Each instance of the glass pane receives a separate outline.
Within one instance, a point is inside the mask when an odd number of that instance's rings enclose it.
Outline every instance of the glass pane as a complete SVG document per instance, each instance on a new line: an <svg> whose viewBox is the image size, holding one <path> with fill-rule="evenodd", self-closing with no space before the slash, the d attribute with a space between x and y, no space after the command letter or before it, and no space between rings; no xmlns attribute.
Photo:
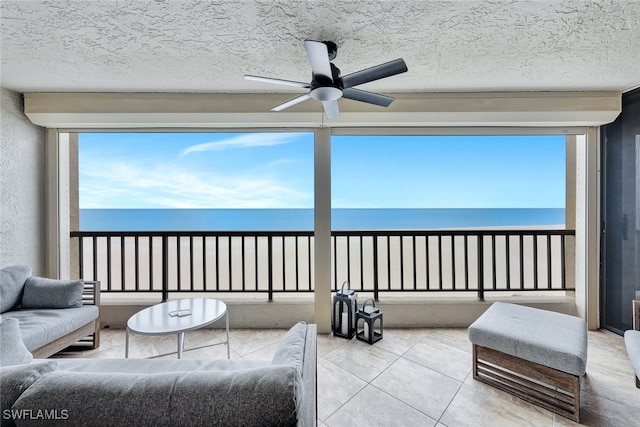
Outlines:
<svg viewBox="0 0 640 427"><path fill-rule="evenodd" d="M638 196L640 177L640 91L623 96L623 111L615 122L602 128L603 154L603 227L602 240L601 305L602 325L608 329L620 333L632 327L632 302L640 288L640 218L638 206L640 200Z"/></svg>
<svg viewBox="0 0 640 427"><path fill-rule="evenodd" d="M79 133L79 198L81 231L113 230L120 231L133 230L137 231L228 230L240 231L269 230L313 230L313 134L308 132L263 133Z"/></svg>
<svg viewBox="0 0 640 427"><path fill-rule="evenodd" d="M491 136L333 136L332 141L332 226L334 230L375 229L420 229L517 226L543 226L547 228L565 228L566 156L565 135Z"/></svg>

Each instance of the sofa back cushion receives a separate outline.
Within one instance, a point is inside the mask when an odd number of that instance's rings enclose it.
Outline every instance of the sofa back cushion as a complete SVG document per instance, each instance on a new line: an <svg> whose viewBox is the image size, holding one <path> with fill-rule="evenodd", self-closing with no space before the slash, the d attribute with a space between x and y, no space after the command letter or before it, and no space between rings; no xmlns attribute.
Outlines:
<svg viewBox="0 0 640 427"><path fill-rule="evenodd" d="M9 366L0 368L0 383L2 386L2 391L0 394L0 426L15 426L14 422L10 417L6 417L6 410L10 410L17 399L32 385L43 376L58 369L56 361L40 361L24 365Z"/></svg>
<svg viewBox="0 0 640 427"><path fill-rule="evenodd" d="M24 285L26 281L32 274L30 267L25 265L14 265L0 269L0 313L2 313L10 310L19 304L22 298Z"/></svg>
<svg viewBox="0 0 640 427"><path fill-rule="evenodd" d="M0 366L9 366L29 363L33 358L32 354L27 349L22 339L18 320L7 317L0 319Z"/></svg>
<svg viewBox="0 0 640 427"><path fill-rule="evenodd" d="M296 424L296 406L302 386L300 376L292 366L266 366L234 371L216 371L172 372L152 374L112 373L54 372L45 376L25 391L12 407L17 410L44 408L61 413L65 409L73 425L125 425L145 426L172 425L196 425L240 427L263 426L290 426Z"/></svg>
<svg viewBox="0 0 640 427"><path fill-rule="evenodd" d="M299 322L290 329L289 330L280 341L272 358L272 365L287 365L294 366L301 375L304 360L304 356L307 330L307 324L304 322Z"/></svg>
<svg viewBox="0 0 640 427"><path fill-rule="evenodd" d="M21 306L22 308L37 309L53 308L58 309L82 307L82 297L84 285L84 280L64 280L44 278L35 276L31 276L26 281Z"/></svg>

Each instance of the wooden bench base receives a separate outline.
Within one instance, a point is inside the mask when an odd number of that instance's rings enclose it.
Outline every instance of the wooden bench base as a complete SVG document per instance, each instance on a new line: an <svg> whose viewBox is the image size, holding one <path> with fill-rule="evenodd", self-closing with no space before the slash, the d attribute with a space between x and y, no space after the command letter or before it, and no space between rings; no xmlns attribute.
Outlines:
<svg viewBox="0 0 640 427"><path fill-rule="evenodd" d="M33 357L37 359L42 359L47 358L78 342L89 342L89 348L96 349L99 345L99 319L96 319L88 324L44 346L32 351Z"/></svg>
<svg viewBox="0 0 640 427"><path fill-rule="evenodd" d="M580 420L580 385L581 377L567 373L541 365L491 349L473 344L473 378L486 383L520 398L577 422Z"/></svg>

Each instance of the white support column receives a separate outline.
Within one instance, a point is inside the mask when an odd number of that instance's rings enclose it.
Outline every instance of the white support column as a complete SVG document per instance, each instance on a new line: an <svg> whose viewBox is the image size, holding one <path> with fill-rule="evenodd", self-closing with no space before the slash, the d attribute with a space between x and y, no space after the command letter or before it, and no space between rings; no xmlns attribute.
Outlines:
<svg viewBox="0 0 640 427"><path fill-rule="evenodd" d="M595 330L599 328L599 283L600 249L600 226L599 193L600 169L598 160L599 156L599 131L597 127L589 127L587 130L587 151L586 155L587 165L587 222L586 226L587 234L587 246L586 250L587 260L587 267L586 298L585 302L586 310L586 319L588 330Z"/></svg>
<svg viewBox="0 0 640 427"><path fill-rule="evenodd" d="M576 206L576 194L577 177L576 164L577 160L576 147L576 135L567 135L565 141L565 148L566 156L565 163L566 167L565 174L565 228L568 230L576 230L576 217L577 213ZM575 275L576 271L576 240L574 235L574 239L568 238L565 250L565 277L567 287L575 288L577 284Z"/></svg>
<svg viewBox="0 0 640 427"><path fill-rule="evenodd" d="M331 327L331 128L316 128L314 142L314 191L315 195L314 216L314 277L315 281L314 304L314 319L319 333L331 333Z"/></svg>
<svg viewBox="0 0 640 427"><path fill-rule="evenodd" d="M70 231L79 231L79 190L78 137L78 133L68 133L69 143L69 171L68 175L69 183L68 187L69 197L69 227ZM69 278L80 278L79 267L78 263L79 257L79 240L77 239L74 241L70 241L70 263L69 267L70 273Z"/></svg>
<svg viewBox="0 0 640 427"><path fill-rule="evenodd" d="M576 140L576 265L575 273L576 287L576 304L578 313L586 322L589 330L596 330L599 326L598 296L599 282L599 239L598 180L599 176L598 159L598 133L597 128L589 127L586 135L577 135Z"/></svg>
<svg viewBox="0 0 640 427"><path fill-rule="evenodd" d="M566 138L566 148L565 146L566 158L565 163L566 167L565 188L566 188L565 207L565 227L568 229L575 229L576 225L576 188L577 180L576 163L577 159L576 154L576 135L568 135Z"/></svg>
<svg viewBox="0 0 640 427"><path fill-rule="evenodd" d="M59 201L58 206L59 236L58 234L59 248L59 252L58 256L59 262L59 277L63 279L70 279L70 258L71 254L70 235L71 226L70 221L71 216L70 213L70 151L70 135L67 133L58 133L58 195Z"/></svg>
<svg viewBox="0 0 640 427"><path fill-rule="evenodd" d="M59 273L59 245L58 238L59 234L58 225L58 205L59 201L58 194L58 133L56 129L47 129L46 134L45 178L46 182L45 190L46 210L45 216L46 226L46 273L48 277L57 278Z"/></svg>
<svg viewBox="0 0 640 427"><path fill-rule="evenodd" d="M69 268L70 244L69 233L70 229L69 218L69 145L68 134L59 134L57 129L47 129L46 142L46 196L46 254L47 276L53 278L69 278L70 273Z"/></svg>

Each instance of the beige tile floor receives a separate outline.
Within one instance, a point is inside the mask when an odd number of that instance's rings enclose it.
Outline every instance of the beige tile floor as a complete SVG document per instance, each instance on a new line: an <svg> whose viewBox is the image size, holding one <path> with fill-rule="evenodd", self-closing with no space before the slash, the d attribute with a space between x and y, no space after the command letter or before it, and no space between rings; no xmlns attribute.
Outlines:
<svg viewBox="0 0 640 427"><path fill-rule="evenodd" d="M464 329L386 329L382 340L372 346L354 339L350 341L328 335L318 335L318 426L449 426L570 426L576 423L474 380L471 375L471 347ZM582 424L590 426L640 426L640 389L636 389L633 372L621 337L605 331L589 332L587 374L582 384L581 402ZM243 330L231 330L231 358L269 359L285 330ZM71 350L58 355L64 357L124 358L125 334L123 329L103 329L100 349L87 351ZM149 337L131 334L131 357L146 357L176 351L175 336ZM222 342L224 331L212 329L189 332L186 337L186 347ZM185 352L184 358L226 358L226 346L221 345Z"/></svg>

